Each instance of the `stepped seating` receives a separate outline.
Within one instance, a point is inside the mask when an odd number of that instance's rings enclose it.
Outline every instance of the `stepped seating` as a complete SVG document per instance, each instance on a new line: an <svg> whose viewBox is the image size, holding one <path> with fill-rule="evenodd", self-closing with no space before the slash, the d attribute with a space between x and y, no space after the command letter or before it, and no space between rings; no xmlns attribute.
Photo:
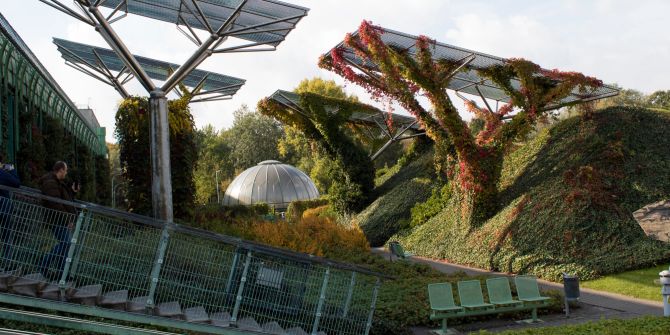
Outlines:
<svg viewBox="0 0 670 335"><path fill-rule="evenodd" d="M105 292L102 284L95 284L76 287L71 282L65 283L65 296L61 298L61 286L56 282L50 281L40 273L33 273L22 275L22 269L10 271L0 270L0 292L8 292L14 294L53 300L62 300L89 306L97 306L110 309L138 313L147 313L146 304L148 297L142 296L130 298L128 290L119 290ZM198 306L182 309L180 302L176 301L158 303L153 309L152 315L196 323L205 323L220 327L232 327L231 314L227 311L214 312L209 314L203 306ZM235 326L240 330L244 330L252 332L279 335L307 335L310 333L299 327L293 327L285 330L277 321L271 321L261 325L252 316L240 317ZM319 331L317 335L328 335L324 332Z"/></svg>

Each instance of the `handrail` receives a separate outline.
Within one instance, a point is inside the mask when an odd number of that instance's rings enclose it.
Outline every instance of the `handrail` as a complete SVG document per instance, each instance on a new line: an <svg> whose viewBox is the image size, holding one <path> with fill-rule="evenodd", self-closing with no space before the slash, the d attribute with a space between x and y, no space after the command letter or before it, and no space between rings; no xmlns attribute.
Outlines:
<svg viewBox="0 0 670 335"><path fill-rule="evenodd" d="M240 248L291 260L297 260L306 263L315 263L342 270L353 271L385 279L396 279L393 276L377 272L371 270L360 266L332 260L308 254L293 251L288 249L269 246L259 243L208 231L201 229L164 221L132 213L125 212L100 205L81 201L72 202L40 194L39 190L25 187L15 188L0 185L0 190L7 190L7 191L58 203L80 209L84 209L101 214L107 214L147 225L156 228L162 228L166 225L169 230L234 245Z"/></svg>

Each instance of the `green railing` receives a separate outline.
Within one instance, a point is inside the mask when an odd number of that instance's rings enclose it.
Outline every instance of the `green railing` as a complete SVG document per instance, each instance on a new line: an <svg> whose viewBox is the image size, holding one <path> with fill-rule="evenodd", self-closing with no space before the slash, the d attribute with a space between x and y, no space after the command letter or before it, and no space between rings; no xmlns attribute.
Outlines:
<svg viewBox="0 0 670 335"><path fill-rule="evenodd" d="M28 275L39 279L42 272L52 279L51 286L58 285L60 301L34 305L65 311L196 331L226 334L228 330L251 329L261 332L277 326L284 330L300 329L309 334L368 334L370 327L378 289L383 275L355 266L276 248L175 224L158 222L152 219L91 204L69 203L24 190L13 190L11 198L0 197L0 210L3 268L13 270L16 283ZM110 292L128 290L127 303L122 305L123 312L70 304L78 289L92 285L101 285L102 289L97 301ZM61 263L56 256L46 270L43 261L57 241L53 237L65 231L71 235ZM23 292L6 284L9 293L0 294L0 301L30 305L25 298L18 299L11 291ZM181 309L171 319L158 317L162 307L176 301ZM44 207L46 200L75 209L70 213ZM187 310L207 313L197 322L188 322ZM229 327L215 327L217 315L229 321ZM49 279L41 279L45 283L37 286L47 290ZM256 322L262 328L256 329L248 324Z"/></svg>

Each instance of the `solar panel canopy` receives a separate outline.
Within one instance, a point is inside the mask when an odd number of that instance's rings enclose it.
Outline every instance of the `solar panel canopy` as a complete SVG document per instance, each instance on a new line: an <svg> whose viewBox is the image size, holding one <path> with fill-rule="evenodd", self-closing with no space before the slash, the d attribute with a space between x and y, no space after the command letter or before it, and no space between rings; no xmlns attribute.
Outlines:
<svg viewBox="0 0 670 335"><path fill-rule="evenodd" d="M283 90L278 90L269 97L271 99L285 106L288 106L300 109L300 96L296 93ZM379 122L383 123L388 114L387 113L381 114L383 113L374 114L362 112L353 112L349 119L350 123L358 123L370 125L375 125ZM391 113L391 116L395 125L408 125L412 123L416 120L414 117ZM417 124L414 124L409 128L417 130L421 127Z"/></svg>
<svg viewBox="0 0 670 335"><path fill-rule="evenodd" d="M227 31L233 31L287 18L291 19L262 26L234 36L245 40L275 46L279 45L300 20L303 16L307 15L308 9L279 1L263 0L247 0L238 16ZM207 26L200 15L197 7L193 5L191 0L184 1L176 0L107 0L102 3L102 7L115 8L119 6L124 12L176 24L187 24L194 29L207 30ZM234 12L244 0L195 0L212 29L216 31Z"/></svg>
<svg viewBox="0 0 670 335"><path fill-rule="evenodd" d="M478 96L477 86L485 98L505 102L509 102L510 98L497 84L480 76L476 70L491 66L504 64L506 59L442 43L437 42L431 45L433 60L441 60L458 61L472 55L475 59L452 78L447 89ZM383 28L380 34L382 42L399 50L404 50L415 57L417 51L416 44L418 37ZM568 96L558 103L557 107L574 102L595 100L618 94L618 90L604 84L585 95L576 89ZM360 58L355 54L353 49L346 46L344 42L340 42L335 48L342 50L345 59L361 67L377 71L376 65ZM511 85L516 89L520 89L520 82L514 78ZM351 33L354 37L358 36L358 31ZM330 58L330 52L323 56Z"/></svg>
<svg viewBox="0 0 670 335"><path fill-rule="evenodd" d="M55 38L53 40L64 59L68 62L90 66L98 67L98 60L96 54L100 56L103 64L111 71L123 71L125 64L113 50L88 45ZM188 87L195 87L205 78L201 92L204 92L216 90L216 93L222 95L233 95L244 85L245 80L211 72L200 70L194 70L181 82ZM134 56L141 66L152 79L163 81L167 79L170 70L176 70L180 66L175 64L156 60L139 56Z"/></svg>

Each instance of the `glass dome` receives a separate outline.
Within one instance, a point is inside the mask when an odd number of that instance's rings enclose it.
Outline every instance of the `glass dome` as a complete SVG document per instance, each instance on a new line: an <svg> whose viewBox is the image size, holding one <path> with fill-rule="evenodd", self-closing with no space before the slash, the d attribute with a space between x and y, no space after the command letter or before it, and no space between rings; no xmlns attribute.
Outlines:
<svg viewBox="0 0 670 335"><path fill-rule="evenodd" d="M223 201L223 205L229 206L238 205L249 205L265 203L277 209L286 209L292 201L317 199L320 195L312 180L303 172L293 166L273 160L270 160L261 162L257 165L246 170L235 178L226 190Z"/></svg>

